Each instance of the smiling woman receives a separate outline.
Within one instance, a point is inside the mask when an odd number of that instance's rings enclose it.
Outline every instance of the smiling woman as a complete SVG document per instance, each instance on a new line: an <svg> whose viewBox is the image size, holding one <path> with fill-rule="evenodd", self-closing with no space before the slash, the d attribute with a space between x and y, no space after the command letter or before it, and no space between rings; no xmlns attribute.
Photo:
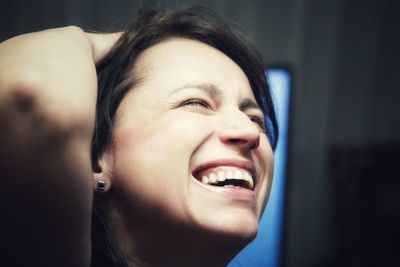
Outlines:
<svg viewBox="0 0 400 267"><path fill-rule="evenodd" d="M5 137L19 149L16 153L28 153L20 145L22 140L43 143L46 150L29 151L29 157L10 160L14 167L0 167L12 176L20 177L26 187L34 178L36 187L56 193L50 195L35 193L28 195L34 200L31 208L50 212L62 208L67 208L69 221L45 217L44 225L53 226L47 231L39 232L28 238L10 223L6 226L12 230L8 237L30 244L37 242L51 254L23 252L31 260L44 266L57 261L57 266L90 266L117 266L224 266L247 244L256 236L260 217L265 207L270 188L273 171L273 152L277 137L277 127L269 89L265 79L263 66L252 45L242 37L238 37L213 13L202 8L189 8L170 11L150 10L141 12L135 22L121 34L106 35L85 33L76 28L58 29L18 37L5 42L0 51L5 57L0 62L1 78L1 115L8 113L22 120L9 131L29 128L38 116L44 130L28 134L24 130L19 139L11 135ZM33 116L14 111L10 99L19 94L31 96L33 103L41 103L31 108ZM44 59L41 43L51 47L63 64L54 63L55 58ZM29 45L37 43L29 53L7 61L7 55ZM56 153L64 156L40 165L35 156L43 153L48 158ZM16 208L21 206L17 187L10 182L8 194L14 196ZM88 252L89 214L93 210L91 239L92 254ZM75 100L76 110L72 110L62 99L81 95ZM96 87L93 83L93 77L98 79L96 117L93 113ZM93 182L94 194L93 209L90 205L89 181ZM19 166L26 168L34 167L37 172L16 172ZM90 134L95 122L90 160L89 155ZM55 43L53 37L64 38L69 35L74 38ZM11 257L21 252L18 246L10 249ZM79 47L65 55L72 43ZM3 74L11 63L11 76ZM5 116L1 116L2 123L10 123ZM10 222L21 218L10 215ZM55 237L52 228L61 230ZM38 83L30 82L33 74ZM90 162L93 172L89 174Z"/></svg>

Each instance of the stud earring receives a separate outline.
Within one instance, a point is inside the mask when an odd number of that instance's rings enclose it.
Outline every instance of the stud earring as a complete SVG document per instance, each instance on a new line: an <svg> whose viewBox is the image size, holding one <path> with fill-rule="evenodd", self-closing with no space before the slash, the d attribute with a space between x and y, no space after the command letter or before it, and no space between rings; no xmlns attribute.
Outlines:
<svg viewBox="0 0 400 267"><path fill-rule="evenodd" d="M106 184L107 185L106 181L100 180L98 180L96 186L96 191L99 192L104 192L106 188Z"/></svg>

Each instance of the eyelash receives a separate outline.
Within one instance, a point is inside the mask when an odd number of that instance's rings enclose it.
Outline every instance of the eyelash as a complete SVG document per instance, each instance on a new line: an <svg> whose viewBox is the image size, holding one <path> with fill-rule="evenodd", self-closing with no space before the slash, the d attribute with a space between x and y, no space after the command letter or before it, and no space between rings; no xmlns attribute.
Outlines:
<svg viewBox="0 0 400 267"><path fill-rule="evenodd" d="M189 106L201 108L211 109L211 107L206 101L199 99L190 99L185 101L179 106ZM265 126L264 119L259 117L260 116L249 115L250 120L258 125L262 131L265 131Z"/></svg>
<svg viewBox="0 0 400 267"><path fill-rule="evenodd" d="M265 131L265 124L263 119L257 116L249 116L250 120L255 123L264 131Z"/></svg>
<svg viewBox="0 0 400 267"><path fill-rule="evenodd" d="M181 104L181 106L190 106L202 108L206 108L208 109L212 107L206 102L206 101L198 99L189 99Z"/></svg>

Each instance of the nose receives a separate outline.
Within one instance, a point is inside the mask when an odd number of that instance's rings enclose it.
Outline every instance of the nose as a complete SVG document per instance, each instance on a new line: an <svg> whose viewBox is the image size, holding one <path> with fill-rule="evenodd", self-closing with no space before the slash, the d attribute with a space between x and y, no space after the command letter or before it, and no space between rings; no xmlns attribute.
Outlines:
<svg viewBox="0 0 400 267"><path fill-rule="evenodd" d="M236 112L233 112L229 114L225 114L221 122L219 132L219 140L223 143L227 145L236 147L242 150L253 150L259 148L260 138L260 129L247 115L240 111Z"/></svg>

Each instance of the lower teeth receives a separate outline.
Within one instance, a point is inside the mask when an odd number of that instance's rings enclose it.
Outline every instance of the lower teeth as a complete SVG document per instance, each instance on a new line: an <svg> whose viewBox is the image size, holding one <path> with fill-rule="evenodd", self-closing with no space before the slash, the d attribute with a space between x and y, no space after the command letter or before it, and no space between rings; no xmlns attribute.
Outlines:
<svg viewBox="0 0 400 267"><path fill-rule="evenodd" d="M235 188L239 189L243 188L243 187L231 185L225 185L222 187L231 188Z"/></svg>

